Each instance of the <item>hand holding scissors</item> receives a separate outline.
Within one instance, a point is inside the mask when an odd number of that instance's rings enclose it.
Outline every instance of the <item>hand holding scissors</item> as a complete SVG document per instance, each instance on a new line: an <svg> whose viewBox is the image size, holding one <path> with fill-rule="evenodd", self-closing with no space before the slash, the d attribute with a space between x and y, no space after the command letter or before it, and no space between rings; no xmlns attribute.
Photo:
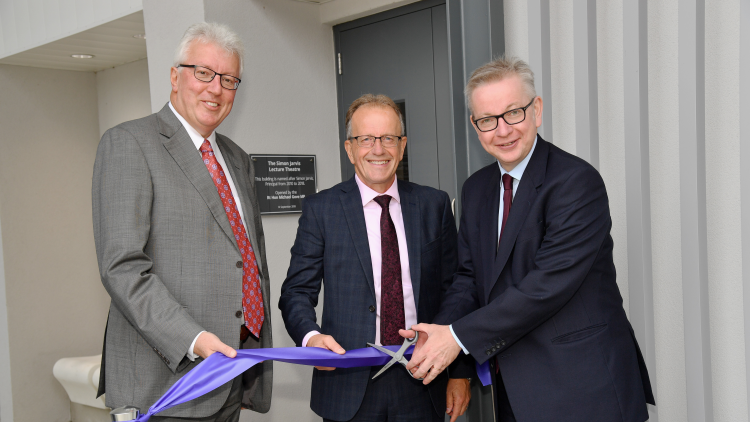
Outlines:
<svg viewBox="0 0 750 422"><path fill-rule="evenodd" d="M399 363L405 367L409 362L403 355L409 347L417 343L419 333L415 332L414 338L409 339L405 339L402 345L396 353L395 353L388 349L371 343L367 343L368 346L373 347L382 352L392 357L390 361L379 371L371 378L374 379L380 375L395 363ZM407 371L412 378L415 378L413 374L407 370ZM421 380L424 378L416 378L417 379Z"/></svg>

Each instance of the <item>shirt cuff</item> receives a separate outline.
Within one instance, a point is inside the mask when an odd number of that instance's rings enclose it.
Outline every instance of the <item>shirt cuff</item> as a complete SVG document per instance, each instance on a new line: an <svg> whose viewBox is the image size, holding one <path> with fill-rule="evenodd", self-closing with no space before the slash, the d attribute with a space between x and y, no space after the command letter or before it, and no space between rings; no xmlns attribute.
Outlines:
<svg viewBox="0 0 750 422"><path fill-rule="evenodd" d="M314 330L306 334L306 335L303 339L301 345L302 347L306 347L307 343L311 337L315 335L320 334L320 332Z"/></svg>
<svg viewBox="0 0 750 422"><path fill-rule="evenodd" d="M194 347L199 335L207 331L203 330L205 331L202 331L197 335L196 336L191 344L187 353L187 356L190 361L195 361L195 359L199 356L194 353Z"/></svg>
<svg viewBox="0 0 750 422"><path fill-rule="evenodd" d="M466 355L467 355L471 354L469 352L464 346L455 333L452 327L452 325L449 325L449 328L452 335L454 339Z"/></svg>

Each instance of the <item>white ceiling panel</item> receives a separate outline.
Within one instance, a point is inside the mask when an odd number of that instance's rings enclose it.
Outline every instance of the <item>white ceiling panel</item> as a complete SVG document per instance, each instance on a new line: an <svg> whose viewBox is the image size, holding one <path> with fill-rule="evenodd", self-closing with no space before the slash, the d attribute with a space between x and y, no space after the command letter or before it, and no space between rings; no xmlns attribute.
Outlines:
<svg viewBox="0 0 750 422"><path fill-rule="evenodd" d="M5 64L82 71L96 71L146 58L146 40L133 37L138 34L144 34L145 30L143 19L143 12L140 11L123 17L70 36L0 59L0 63ZM95 57L91 59L80 59L72 58L71 54L91 54Z"/></svg>

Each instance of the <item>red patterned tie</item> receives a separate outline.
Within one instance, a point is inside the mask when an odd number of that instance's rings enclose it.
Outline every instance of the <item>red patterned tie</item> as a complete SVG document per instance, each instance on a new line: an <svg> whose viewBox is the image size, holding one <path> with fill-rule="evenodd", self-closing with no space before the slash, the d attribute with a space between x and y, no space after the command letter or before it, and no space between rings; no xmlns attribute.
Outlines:
<svg viewBox="0 0 750 422"><path fill-rule="evenodd" d="M380 341L382 345L397 345L403 343L403 339L397 331L405 328L405 315L399 247L395 227L390 215L389 208L391 196L383 195L373 199L382 207L380 222L382 267L381 265L381 296L380 319Z"/></svg>
<svg viewBox="0 0 750 422"><path fill-rule="evenodd" d="M235 238L242 256L243 264L243 282L242 286L243 300L243 310L246 327L256 338L260 338L260 332L264 319L264 310L260 285L260 278L256 258L238 211L226 176L216 158L210 143L206 138L200 148L204 162L220 195L223 206L229 220Z"/></svg>

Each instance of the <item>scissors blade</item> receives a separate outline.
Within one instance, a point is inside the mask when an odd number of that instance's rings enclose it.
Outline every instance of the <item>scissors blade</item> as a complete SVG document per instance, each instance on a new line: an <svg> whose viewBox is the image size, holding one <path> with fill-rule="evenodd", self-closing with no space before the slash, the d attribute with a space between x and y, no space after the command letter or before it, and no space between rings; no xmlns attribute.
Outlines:
<svg viewBox="0 0 750 422"><path fill-rule="evenodd" d="M386 370L391 367L394 363L398 361L394 353L388 349L371 343L366 343L371 347L375 348L380 351L390 356L391 356L391 360L384 365L372 378L373 380L380 375Z"/></svg>
<svg viewBox="0 0 750 422"><path fill-rule="evenodd" d="M388 349L378 345L370 343L367 343L368 346L371 347L375 348L380 351L392 357L396 357L395 353Z"/></svg>
<svg viewBox="0 0 750 422"><path fill-rule="evenodd" d="M375 379L393 365L394 362L397 362L392 359L392 360L382 367L381 370L376 373L371 379Z"/></svg>
<svg viewBox="0 0 750 422"><path fill-rule="evenodd" d="M409 363L403 356L405 352L409 347L417 342L418 338L418 331L413 339L405 339L402 345L396 353L382 347L369 343L366 344L377 349L391 356L393 358L385 365L371 378L374 379L397 362L405 367ZM409 374L413 377L411 373Z"/></svg>

